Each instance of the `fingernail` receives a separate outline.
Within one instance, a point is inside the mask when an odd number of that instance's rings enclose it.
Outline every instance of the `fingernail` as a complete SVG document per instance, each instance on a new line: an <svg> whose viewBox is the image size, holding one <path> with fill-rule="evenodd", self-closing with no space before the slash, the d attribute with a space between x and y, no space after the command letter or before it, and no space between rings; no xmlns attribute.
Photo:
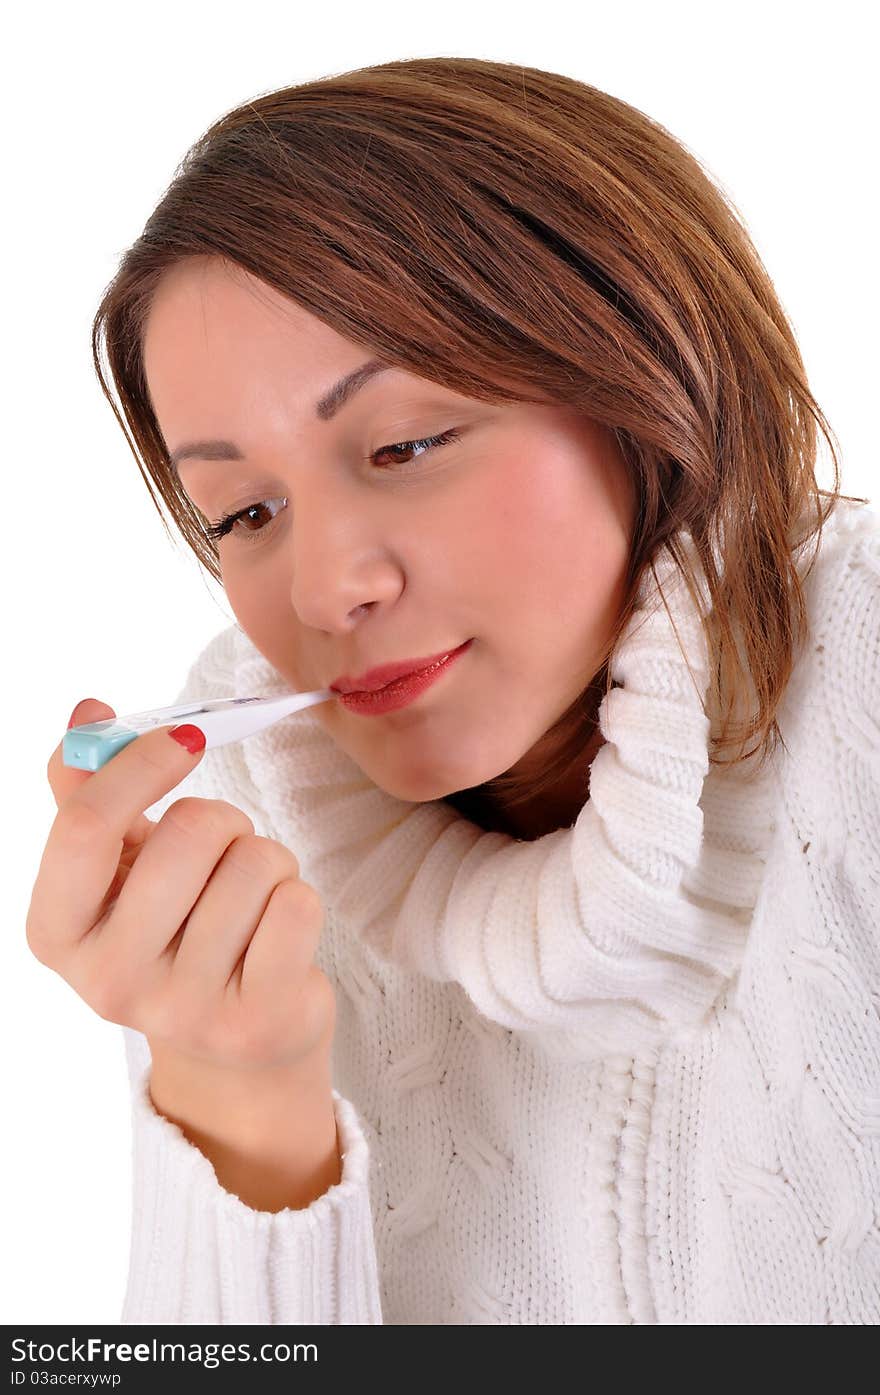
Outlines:
<svg viewBox="0 0 880 1395"><path fill-rule="evenodd" d="M88 701L95 701L95 699L83 699L78 702L74 708L68 723L68 731L74 725L76 716L80 708Z"/></svg>
<svg viewBox="0 0 880 1395"><path fill-rule="evenodd" d="M170 730L169 735L192 754L197 754L205 748L206 740L204 732L195 725L184 724L176 726Z"/></svg>

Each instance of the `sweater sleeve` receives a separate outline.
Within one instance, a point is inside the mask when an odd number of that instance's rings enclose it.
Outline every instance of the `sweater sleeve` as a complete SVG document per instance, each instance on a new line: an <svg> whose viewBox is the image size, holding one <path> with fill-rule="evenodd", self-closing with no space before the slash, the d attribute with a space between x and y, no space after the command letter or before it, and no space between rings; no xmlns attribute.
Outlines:
<svg viewBox="0 0 880 1395"><path fill-rule="evenodd" d="M342 1156L342 1180L305 1208L274 1213L253 1210L219 1184L213 1166L177 1126L156 1111L149 1096L150 1045L142 1034L123 1027L131 1088L134 1150L132 1228L127 1289L121 1319L124 1324L378 1324L382 1322L368 1183L368 1145L353 1106L334 1091L334 1103Z"/></svg>
<svg viewBox="0 0 880 1395"><path fill-rule="evenodd" d="M369 1153L367 1140L353 1105L334 1090L334 1106L342 1158L341 1180L307 1207L275 1213L254 1210L221 1186L210 1160L188 1140L180 1128L156 1111L149 1093L151 1058L146 1036L125 1026L123 1030L131 1094L133 1135L132 1218L128 1280L121 1321L127 1324L380 1324L382 1319L369 1192ZM175 800L188 796L229 799L250 815L259 834L275 837L255 789L248 783L239 744L209 749L184 781L146 811L155 822ZM215 637L195 662L175 703L234 695L235 626Z"/></svg>

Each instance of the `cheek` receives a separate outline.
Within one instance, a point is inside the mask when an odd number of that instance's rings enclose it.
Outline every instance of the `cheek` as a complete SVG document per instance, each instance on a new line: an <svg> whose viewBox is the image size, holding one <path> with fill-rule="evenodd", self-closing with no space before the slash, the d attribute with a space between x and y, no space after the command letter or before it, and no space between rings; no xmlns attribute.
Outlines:
<svg viewBox="0 0 880 1395"><path fill-rule="evenodd" d="M260 603L260 588L247 584L245 570L233 567L224 568L223 581L226 597L241 627L250 635L264 633L268 630L267 620L268 606Z"/></svg>
<svg viewBox="0 0 880 1395"><path fill-rule="evenodd" d="M259 574L252 568L249 576L246 568L229 567L224 577L224 590L237 622L259 651L297 687L303 686L295 669L298 650L298 624L289 599L289 591L281 581L269 580L267 572Z"/></svg>
<svg viewBox="0 0 880 1395"><path fill-rule="evenodd" d="M601 609L626 560L626 541L610 503L581 453L574 458L563 452L533 454L520 448L506 455L503 468L485 475L469 502L469 526L465 535L472 571L508 610L514 604L523 618L532 613L545 619L583 615L586 600L587 608Z"/></svg>

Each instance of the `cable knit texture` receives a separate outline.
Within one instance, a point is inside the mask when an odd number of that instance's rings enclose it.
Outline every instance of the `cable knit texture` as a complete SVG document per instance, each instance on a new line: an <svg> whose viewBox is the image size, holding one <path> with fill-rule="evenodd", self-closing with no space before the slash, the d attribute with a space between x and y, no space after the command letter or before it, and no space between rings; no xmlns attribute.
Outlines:
<svg viewBox="0 0 880 1395"><path fill-rule="evenodd" d="M825 528L818 558L805 582L810 628L777 717L786 745L758 776L754 759L726 773L708 764L715 713L705 710L710 669L698 613L665 550L616 651L599 719L605 743L592 761L590 797L573 826L529 842L482 830L444 803L410 804L380 790L331 739L312 708L240 743L207 751L193 774L148 812L155 818L183 795L228 799L252 817L256 831L289 845L327 908L318 961L336 987L335 1102L343 1153L342 1181L304 1210L258 1213L220 1187L211 1164L149 1101L149 1048L143 1035L125 1028L134 1115L133 1231L124 1323L317 1323L326 1324L873 1323L880 1320L880 946L880 520L872 508L841 501ZM177 699L282 693L289 686L235 624L207 644Z"/></svg>

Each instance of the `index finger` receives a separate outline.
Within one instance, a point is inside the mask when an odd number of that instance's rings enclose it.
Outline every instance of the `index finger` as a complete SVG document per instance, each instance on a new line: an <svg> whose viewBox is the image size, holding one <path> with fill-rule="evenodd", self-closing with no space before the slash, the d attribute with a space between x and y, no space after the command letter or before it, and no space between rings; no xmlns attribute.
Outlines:
<svg viewBox="0 0 880 1395"><path fill-rule="evenodd" d="M171 790L195 768L203 752L193 754L168 735L175 727L166 726L148 731L131 742L103 767L89 776L59 808L46 843L31 903L31 917L35 924L52 924L54 932L65 936L58 917L76 921L81 934L94 923L117 870L126 832L144 811Z"/></svg>

